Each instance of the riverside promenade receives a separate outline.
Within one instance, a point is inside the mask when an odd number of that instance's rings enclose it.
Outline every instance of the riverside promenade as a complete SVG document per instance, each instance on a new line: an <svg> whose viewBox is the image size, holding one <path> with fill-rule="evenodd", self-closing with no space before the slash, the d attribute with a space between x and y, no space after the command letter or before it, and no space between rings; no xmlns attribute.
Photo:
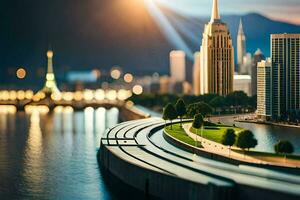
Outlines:
<svg viewBox="0 0 300 200"><path fill-rule="evenodd" d="M221 144L213 141L212 141L200 136L195 134L190 131L192 124L191 123L187 124L183 124L183 128L186 134L194 140L200 142L203 148L202 151L205 151L219 155L244 162L246 162L265 165L278 166L296 168L300 168L300 161L286 159L285 162L280 158L274 158L270 159L266 156L257 157L246 155L242 153L239 153L233 150L239 150L238 148L234 147L233 146L230 150L228 146L225 146ZM271 160L272 161L267 161L267 160Z"/></svg>
<svg viewBox="0 0 300 200"><path fill-rule="evenodd" d="M158 118L149 118L121 123L107 132L106 137L101 139L101 146L99 152L99 161L106 172L123 183L145 193L145 196L164 199L241 199L245 200L256 199L268 199L280 200L299 199L300 195L300 176L279 172L258 167L243 165L236 165L225 163L199 156L184 150L166 141L163 135L164 121Z"/></svg>

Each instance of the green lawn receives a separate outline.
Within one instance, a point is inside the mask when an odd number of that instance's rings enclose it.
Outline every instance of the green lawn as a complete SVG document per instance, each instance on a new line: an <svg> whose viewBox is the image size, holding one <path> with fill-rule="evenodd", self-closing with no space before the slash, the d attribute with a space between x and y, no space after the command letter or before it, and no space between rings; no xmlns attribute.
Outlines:
<svg viewBox="0 0 300 200"><path fill-rule="evenodd" d="M223 134L224 134L227 129L234 129L236 132L236 134L242 130L243 130L242 128L230 126L228 125L216 124L216 126L205 126L203 130L202 137L203 137L209 140L219 143L221 143ZM196 134L197 133L196 129L192 128L190 130L191 132ZM198 135L201 136L201 129L198 130Z"/></svg>
<svg viewBox="0 0 300 200"><path fill-rule="evenodd" d="M164 130L170 135L175 138L183 142L193 146L197 146L195 145L195 141L186 134L183 128L180 127L180 124L175 124L172 126L172 130L171 131L171 126L167 126ZM201 147L201 145L198 141L198 147Z"/></svg>

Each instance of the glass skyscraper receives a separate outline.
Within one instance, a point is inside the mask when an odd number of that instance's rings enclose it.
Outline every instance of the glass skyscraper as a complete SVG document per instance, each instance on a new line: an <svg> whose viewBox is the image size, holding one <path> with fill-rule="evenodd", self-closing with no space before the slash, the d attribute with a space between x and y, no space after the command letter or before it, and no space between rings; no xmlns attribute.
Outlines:
<svg viewBox="0 0 300 200"><path fill-rule="evenodd" d="M273 118L280 118L284 117L286 113L290 110L300 110L300 45L300 34L271 34L271 48L272 70L272 113Z"/></svg>

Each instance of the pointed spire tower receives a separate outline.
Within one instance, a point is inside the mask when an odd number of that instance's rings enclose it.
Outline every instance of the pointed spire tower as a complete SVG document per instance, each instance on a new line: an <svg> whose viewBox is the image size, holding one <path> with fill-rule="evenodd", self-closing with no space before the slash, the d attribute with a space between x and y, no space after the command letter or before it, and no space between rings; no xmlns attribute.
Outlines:
<svg viewBox="0 0 300 200"><path fill-rule="evenodd" d="M58 88L56 83L55 76L53 69L53 52L52 50L48 50L47 53L48 64L47 69L46 80L44 88L43 87L42 92L47 93L45 94L50 95L54 93L58 93L60 92Z"/></svg>
<svg viewBox="0 0 300 200"><path fill-rule="evenodd" d="M240 73L243 63L244 65L244 57L246 54L246 37L244 33L242 19L240 19L239 27L238 31L237 40L237 58L238 70Z"/></svg>
<svg viewBox="0 0 300 200"><path fill-rule="evenodd" d="M216 21L219 21L220 19L219 11L218 6L218 0L213 0L213 2L212 13L210 22L212 23Z"/></svg>
<svg viewBox="0 0 300 200"><path fill-rule="evenodd" d="M222 22L220 17L218 4L218 0L212 0L212 11L211 18L210 22L205 25L200 52L200 94L211 94L226 95L233 91L234 60L234 51L231 36L228 28L226 23Z"/></svg>

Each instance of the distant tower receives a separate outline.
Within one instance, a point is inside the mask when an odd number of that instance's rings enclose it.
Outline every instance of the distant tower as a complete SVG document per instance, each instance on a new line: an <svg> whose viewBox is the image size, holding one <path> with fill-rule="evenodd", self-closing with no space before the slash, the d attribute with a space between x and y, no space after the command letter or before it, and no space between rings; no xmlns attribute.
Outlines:
<svg viewBox="0 0 300 200"><path fill-rule="evenodd" d="M53 69L53 60L52 62L53 56L53 51L49 50L47 52L48 65L47 69L46 80L45 85L41 92L43 92L47 95L51 95L53 93L58 93L60 92L58 88L56 83L55 76Z"/></svg>
<svg viewBox="0 0 300 200"><path fill-rule="evenodd" d="M238 70L240 73L241 69L241 66L244 64L243 59L246 54L246 39L243 28L242 19L240 21L238 33L237 38L237 58Z"/></svg>
<svg viewBox="0 0 300 200"><path fill-rule="evenodd" d="M257 50L254 55L252 60L251 69L251 80L252 96L258 95L257 94L257 67L258 63L262 61L263 60L265 60L265 57L260 49L257 49Z"/></svg>
<svg viewBox="0 0 300 200"><path fill-rule="evenodd" d="M193 72L193 91L194 95L200 95L200 52L196 52L194 55L194 59Z"/></svg>
<svg viewBox="0 0 300 200"><path fill-rule="evenodd" d="M186 68L185 53L182 51L171 51L170 56L170 72L172 81L177 82L184 82L186 78Z"/></svg>
<svg viewBox="0 0 300 200"><path fill-rule="evenodd" d="M228 28L226 24L221 21L218 9L218 0L213 0L213 6L211 19L209 23L205 25L200 53L200 57L201 61L200 66L200 94L205 94L210 93L222 95L226 95L233 91L234 60L234 50L230 33Z"/></svg>

